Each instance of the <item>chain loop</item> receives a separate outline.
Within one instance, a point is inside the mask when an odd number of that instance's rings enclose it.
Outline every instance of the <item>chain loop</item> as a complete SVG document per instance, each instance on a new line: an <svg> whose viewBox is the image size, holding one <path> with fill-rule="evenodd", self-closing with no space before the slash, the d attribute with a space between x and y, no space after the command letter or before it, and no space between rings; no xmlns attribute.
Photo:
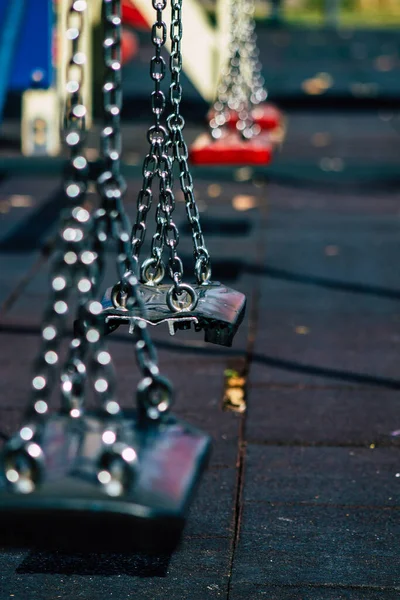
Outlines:
<svg viewBox="0 0 400 600"><path fill-rule="evenodd" d="M217 91L217 99L214 105L214 115L210 122L211 134L216 140L222 136L222 129L229 118L229 112L234 111L238 117L236 128L243 138L249 139L260 133L260 126L253 121L252 113L253 107L266 99L267 94L263 86L264 81L261 75L261 65L258 59L258 54L254 21L254 0L239 0L231 5L229 59L227 66L222 70L220 81Z"/></svg>
<svg viewBox="0 0 400 600"><path fill-rule="evenodd" d="M98 220L104 216L97 212L93 218L85 206L85 198L88 182L88 166L84 153L86 108L84 103L83 92L86 58L82 46L82 35L87 12L87 2L72 1L67 16L67 37L70 42L70 59L67 66L65 125L65 141L70 153L69 165L65 175L64 189L70 207L65 211L58 237L56 254L51 267L51 289L42 324L42 344L34 366L34 375L32 381L32 395L28 413L30 418L41 419L48 413L50 397L60 360L59 349L70 309L70 297L75 288L79 299L78 314L82 327L71 342L67 358L61 370L61 384L62 409L73 417L79 417L84 407L84 394L87 375L87 361L90 354L95 393L101 400L104 410L113 415L120 410L114 399L115 381L110 356L104 346L102 337L101 304L95 300L101 278L103 258L99 242L103 243L103 237L99 232L95 242Z"/></svg>
<svg viewBox="0 0 400 600"><path fill-rule="evenodd" d="M105 121L101 137L101 147L104 169L97 182L102 204L91 216L85 205L85 195L88 183L88 169L84 151L86 110L82 94L86 58L82 49L82 33L87 11L87 2L72 0L68 15L67 37L70 41L71 58L67 66L67 98L65 116L65 141L71 153L64 188L70 205L65 213L59 233L56 255L51 268L51 291L42 326L42 343L38 357L35 362L29 416L39 420L48 413L50 396L59 362L59 348L70 309L70 297L75 288L78 294L77 327L61 372L62 409L73 417L79 417L84 409L85 387L89 372L93 382L94 390L107 414L112 415L119 413L120 408L115 398L116 379L110 354L105 346L101 303L97 301L104 268L106 245L110 237L117 242L117 268L122 287L128 289L128 311L135 304L143 314L145 307L138 291L137 263L132 256L129 234L129 224L123 208L122 200L126 186L120 170L121 143L120 118L122 104L121 81L121 29L120 0L103 0L106 33L104 42L105 78L103 89ZM145 326L140 326L136 349L138 361L145 378L159 378L159 371L155 350Z"/></svg>
<svg viewBox="0 0 400 600"><path fill-rule="evenodd" d="M153 201L153 183L155 178L159 179L158 202L156 213L156 229L151 242L151 256L142 265L141 273L143 281L150 285L161 283L165 272L165 267L162 261L164 250L169 250L168 271L173 281L174 294L180 294L183 276L183 264L178 255L179 231L172 217L175 206L175 199L173 191L173 170L175 163L178 167L180 185L185 201L186 211L192 232L195 264L195 275L199 283L207 282L211 276L210 258L201 228L199 213L194 196L193 183L188 164L188 149L183 137L184 119L180 112L182 93L181 77L182 63L181 43L183 30L182 23L182 0L171 0L171 23L170 28L171 50L169 66L171 77L169 96L172 111L167 120L167 130L161 125L161 118L165 109L165 97L161 89L161 83L165 76L166 65L160 51L165 44L167 31L161 14L166 6L166 0L159 2L152 0L153 7L156 11L156 20L151 31L151 37L155 52L150 63L150 75L155 84L151 97L151 105L154 118L154 123L147 133L150 149L144 160L142 172L143 176L142 187L138 196L136 222L132 231L132 251L137 260L146 235L147 225L147 217Z"/></svg>
<svg viewBox="0 0 400 600"><path fill-rule="evenodd" d="M146 236L147 226L147 216L153 202L153 181L159 174L160 165L164 151L164 147L168 137L168 132L161 124L161 118L164 112L166 104L166 99L161 87L161 83L165 76L166 70L166 64L161 52L167 38L167 27L163 19L163 11L166 6L166 0L152 0L152 5L156 13L156 20L152 27L151 38L154 48L154 55L150 62L150 75L154 83L154 89L151 95L151 106L154 119L154 123L147 132L147 138L150 145L149 151L144 160L142 171L143 176L142 187L138 195L136 221L131 232L131 240L132 252L137 261ZM161 227L158 227L158 238L152 242L152 256L157 262L157 269L160 264L163 247L163 236L161 236Z"/></svg>
<svg viewBox="0 0 400 600"><path fill-rule="evenodd" d="M171 20L170 33L171 43L170 66L171 79L170 92L170 102L172 106L172 111L167 120L167 125L170 137L168 144L168 150L172 157L172 163L178 165L180 186L184 197L187 216L191 227L195 262L196 264L200 261L203 266L201 275L195 267L195 275L198 283L207 282L211 277L211 262L202 231L200 221L200 216L195 198L193 182L188 163L188 149L183 134L185 121L180 112L180 105L182 97L181 73L183 63L182 59L181 44L183 31L182 22L182 0L171 0Z"/></svg>

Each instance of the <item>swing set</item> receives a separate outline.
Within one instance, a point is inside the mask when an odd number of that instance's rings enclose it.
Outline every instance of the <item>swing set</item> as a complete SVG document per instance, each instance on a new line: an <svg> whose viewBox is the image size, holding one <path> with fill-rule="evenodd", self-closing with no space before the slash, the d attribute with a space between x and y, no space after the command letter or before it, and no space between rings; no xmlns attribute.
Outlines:
<svg viewBox="0 0 400 600"><path fill-rule="evenodd" d="M85 94L89 63L86 52L89 5L87 0L70 0L65 14L64 55L64 142L70 156L63 183L68 207L62 215L51 269L48 298L43 317L40 348L34 364L28 404L23 423L2 449L0 475L0 524L2 544L82 550L172 550L179 541L196 486L209 458L210 436L172 415L173 386L160 372L156 351L149 333L149 326L167 323L170 333L193 326L198 331L203 330L207 342L230 346L245 313L246 296L212 280L211 258L203 236L183 130L185 122L180 110L183 30L182 0L171 0L170 27L165 23L166 0L153 0L153 20L151 35L154 51L149 67L154 87L151 96L153 122L147 133L149 148L143 162L143 183L138 196L135 222L132 230L122 202L127 187L121 173L122 41L121 0L102 0L104 78L102 87L103 123L100 138L100 172L96 180L98 202L92 210L84 200L91 182L86 150L89 109ZM124 410L117 394L117 379L106 337L121 323L129 324L141 379L136 389L136 405ZM174 221L174 169L178 176L192 235L195 283L185 282L182 261L178 255L179 231ZM101 289L109 241L114 245L117 283L103 294ZM155 226L149 258L139 259L154 195L157 199ZM167 67L162 50L168 38L171 47L169 102L171 108L164 125L163 118L167 103L162 86ZM75 315L74 332L63 359L63 339L69 323L68 314ZM57 411L51 408L51 398L57 391L61 399ZM171 283L162 283L167 274Z"/></svg>

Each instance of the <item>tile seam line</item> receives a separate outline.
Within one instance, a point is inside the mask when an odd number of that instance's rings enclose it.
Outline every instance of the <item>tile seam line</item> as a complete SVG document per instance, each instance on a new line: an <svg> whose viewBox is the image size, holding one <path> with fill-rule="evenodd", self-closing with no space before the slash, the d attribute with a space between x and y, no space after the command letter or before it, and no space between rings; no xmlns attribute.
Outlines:
<svg viewBox="0 0 400 600"><path fill-rule="evenodd" d="M253 359L256 336L258 321L259 321L260 281L256 279L253 284L251 299L251 308L249 316L249 323L246 348L244 370L244 375L246 379L245 388L245 395L246 409L240 418L239 431L238 458L238 467L236 485L235 507L234 512L234 529L230 557L227 590L227 600L230 600L232 588L232 578L236 552L240 535L243 506L243 497L245 481L246 443L246 434L248 383L249 375ZM268 213L265 202L260 208L262 225L259 229L258 239L256 245L255 263L261 264L265 249L264 231L268 218Z"/></svg>

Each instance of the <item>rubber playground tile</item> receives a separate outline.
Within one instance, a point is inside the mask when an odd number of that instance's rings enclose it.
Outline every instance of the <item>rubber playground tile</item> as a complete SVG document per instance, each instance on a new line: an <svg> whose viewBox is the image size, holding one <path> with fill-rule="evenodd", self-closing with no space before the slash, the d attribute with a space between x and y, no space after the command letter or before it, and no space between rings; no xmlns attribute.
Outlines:
<svg viewBox="0 0 400 600"><path fill-rule="evenodd" d="M259 323L255 345L250 380L253 384L268 383L306 383L338 385L361 385L392 389L398 389L400 385L398 377L397 359L400 341L399 313L370 316L366 314L341 315L331 311L327 312L299 311L263 311L260 307L263 316Z"/></svg>
<svg viewBox="0 0 400 600"><path fill-rule="evenodd" d="M259 303L260 311L264 317L272 316L274 311L280 312L284 310L295 313L308 313L313 312L325 315L335 313L341 315L344 320L360 314L374 316L390 315L397 314L397 307L400 297L400 293L395 287L371 285L367 283L347 282L336 278L317 276L303 270L289 270L276 267L272 265L264 268L255 269L250 267L254 272L253 280L254 286L258 285L262 291ZM247 271L247 266L243 266L243 270Z"/></svg>
<svg viewBox="0 0 400 600"><path fill-rule="evenodd" d="M233 522L236 493L236 469L232 468L214 468L210 467L204 474L200 482L195 499L190 509L188 522L183 534L187 538L195 538L199 537L210 538L224 537L231 538L233 534L234 526Z"/></svg>
<svg viewBox="0 0 400 600"><path fill-rule="evenodd" d="M390 180L383 174L380 181L363 183L360 172L357 176L359 180L350 185L346 184L342 185L338 182L337 171L330 182L323 179L326 175L320 165L321 155L317 162L308 166L309 171L320 176L319 186L303 177L307 163L300 164L296 159L287 171L295 171L292 180L276 177L276 181L267 182L263 179L258 180L257 185L263 186L266 191L272 219L288 216L287 225L291 230L297 229L296 225L300 220L302 224L309 224L318 220L324 219L327 227L327 218L333 215L350 216L358 218L367 217L398 216L399 193L396 180ZM370 171L371 165L366 165L363 161L365 180L365 173ZM355 170L354 166L350 170L351 174ZM284 162L282 158L282 167Z"/></svg>
<svg viewBox="0 0 400 600"><path fill-rule="evenodd" d="M377 307L386 300L398 301L400 296L400 279L396 270L394 257L400 249L400 245L392 233L389 237L383 232L374 236L365 234L362 239L340 240L338 236L324 232L318 240L310 233L302 239L288 240L279 235L279 239L271 239L271 234L268 229L266 233L266 258L263 264L254 268L250 262L246 269L260 280L265 298L264 302L268 304L272 284L282 283L282 296L284 300L286 296L284 284L291 284L292 290L291 297L294 301L298 294L308 287L317 299L320 294L324 298L330 293L331 303L338 301L337 311L344 310L342 298L363 310L363 303L370 298ZM366 253L365 246L371 245L373 249ZM386 241L378 241L380 236ZM313 302L311 297L309 301L312 306ZM368 309L374 311L373 306Z"/></svg>
<svg viewBox="0 0 400 600"><path fill-rule="evenodd" d="M245 598L250 598L256 600L344 600L398 600L399 588L390 588L378 586L366 586L362 585L358 587L349 586L333 585L329 584L325 585L294 586L286 584L271 586L267 582L263 583L241 582L231 586L230 598L233 600L242 600Z"/></svg>
<svg viewBox="0 0 400 600"><path fill-rule="evenodd" d="M285 386L253 385L248 392L248 412L246 426L247 438L252 441L272 445L277 444L292 445L347 445L361 446L400 445L400 424L398 391L385 389L381 387L370 388L341 385L336 385L332 383L331 387L304 385Z"/></svg>
<svg viewBox="0 0 400 600"><path fill-rule="evenodd" d="M399 558L396 541L400 527L398 510L387 508L293 504L260 502L248 503L244 507L239 541L233 567L232 588L250 582L257 585L287 585L303 587L310 585L316 586L387 587L393 591L399 584Z"/></svg>
<svg viewBox="0 0 400 600"><path fill-rule="evenodd" d="M34 239L45 235L47 230L47 224L52 222L54 215L58 215L62 205L59 200L61 185L61 181L56 178L43 177L39 178L26 177L11 177L0 184L0 252L29 252L35 249L30 246Z"/></svg>
<svg viewBox="0 0 400 600"><path fill-rule="evenodd" d="M338 506L347 505L362 507L400 507L400 496L399 449L379 448L298 447L262 446L249 444L246 449L246 474L243 495L243 503L302 503L327 506L332 505Z"/></svg>

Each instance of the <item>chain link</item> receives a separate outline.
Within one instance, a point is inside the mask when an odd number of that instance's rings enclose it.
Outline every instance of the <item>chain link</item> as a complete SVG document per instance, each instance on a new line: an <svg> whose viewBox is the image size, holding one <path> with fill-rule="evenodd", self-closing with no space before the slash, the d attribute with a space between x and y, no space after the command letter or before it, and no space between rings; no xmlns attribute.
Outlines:
<svg viewBox="0 0 400 600"><path fill-rule="evenodd" d="M167 120L168 130L162 126L161 121L166 105L165 97L161 89L161 83L165 76L166 64L161 52L167 37L167 28L163 18L163 11L166 7L166 0L159 1L153 0L153 6L156 11L156 20L152 28L151 38L155 51L150 64L150 73L154 83L154 90L151 95L154 124L149 128L148 137L150 148L144 160L142 187L138 196L136 222L132 231L132 251L137 260L144 241L147 228L147 216L152 204L154 179L158 179L158 202L155 215L156 229L151 242L150 257L143 262L141 272L142 279L148 284L155 285L162 282L165 272L165 267L162 261L164 250L169 250L168 271L174 285L168 292L167 303L171 310L193 309L197 302L197 295L192 287L183 283L183 264L178 254L179 231L172 217L176 204L173 188L173 165L177 160L181 168L180 175L181 187L185 197L189 220L194 231L193 238L195 246L196 270L200 282L207 281L211 272L209 265L210 261L200 226L199 215L193 193L193 186L187 162L188 152L182 134L184 121L180 113L180 105L182 94L180 75L182 68L181 42L182 36L182 24L181 3L174 1L172 5L170 70L171 72L170 99L173 109ZM188 299L185 303L178 297L185 293Z"/></svg>
<svg viewBox="0 0 400 600"><path fill-rule="evenodd" d="M265 81L261 74L261 70L262 66L259 60L259 51L257 47L257 36L255 30L255 22L254 18L255 6L255 0L242 0L245 18L243 20L243 39L242 43L243 51L243 55L242 60L245 64L245 75L247 79L247 86L250 92L250 96L249 100L252 108L261 102L265 101L268 95L264 87Z"/></svg>
<svg viewBox="0 0 400 600"><path fill-rule="evenodd" d="M126 307L128 311L137 306L141 315L146 315L146 309L142 298L138 290L138 262L132 254L129 232L130 226L123 204L123 196L127 186L121 174L121 142L120 121L122 105L121 50L121 0L103 0L105 29L104 47L105 77L103 92L104 126L101 138L101 153L105 169L98 180L98 189L102 200L101 219L105 218L105 227L99 229L98 244L104 245L108 234L117 244L117 268L121 290L127 297ZM138 340L136 344L136 355L144 377L159 378L159 371L156 352L145 323L141 322L138 328ZM153 30L153 38L155 38L159 22ZM164 29L161 25L162 39L165 44Z"/></svg>
<svg viewBox="0 0 400 600"><path fill-rule="evenodd" d="M150 128L147 135L150 146L149 151L144 160L142 171L143 178L142 187L138 195L136 221L133 227L131 237L132 251L137 261L146 236L147 224L147 216L153 201L153 180L159 177L160 164L163 158L167 133L166 129L161 125L161 120L166 104L165 96L161 88L161 84L166 72L166 64L162 54L162 48L165 44L167 35L167 27L163 19L163 11L166 6L166 0L152 0L152 5L156 12L156 20L152 27L151 38L154 48L154 54L150 63L150 76L154 83L154 89L151 95L151 105L155 123ZM142 270L145 280L161 281L165 271L162 261L162 257L164 246L164 224L158 221L158 228L156 233L153 237L151 250L152 260L146 262L145 268Z"/></svg>
<svg viewBox="0 0 400 600"><path fill-rule="evenodd" d="M104 96L105 123L102 133L102 155L104 170L98 181L102 205L91 215L84 204L88 181L88 164L84 154L86 110L82 96L86 59L82 46L82 37L88 2L81 0L72 0L68 14L67 37L70 42L70 59L67 66L65 126L65 141L71 155L64 185L70 207L65 211L57 241L57 252L51 267L51 289L41 331L42 344L33 368L32 395L27 417L35 421L31 426L33 434L38 430L35 424L49 412L49 400L60 360L59 349L70 309L70 297L75 289L78 295L77 327L61 372L62 410L72 417L80 417L84 408L85 387L89 374L92 379L94 390L106 414L115 416L121 409L115 398L116 379L111 357L104 342L104 321L101 304L97 299L104 269L106 245L110 237L117 242L117 269L123 285L128 288L128 310L135 304L144 312L143 301L138 293L137 265L132 257L128 223L122 205L122 200L125 184L120 172L121 139L120 132L121 91L120 0L103 0L106 34L104 42L105 69ZM142 387L167 389L169 399L169 384L160 376L155 350L150 340L145 324L141 322L136 350L138 361L144 377ZM160 415L152 405L152 419ZM164 394L164 411L169 406Z"/></svg>
<svg viewBox="0 0 400 600"><path fill-rule="evenodd" d="M210 123L212 136L218 140L222 135L222 127L228 122L230 110L238 114L238 120L236 126L238 130L245 139L250 139L259 133L260 127L253 122L252 111L255 105L266 99L267 95L263 87L264 81L261 75L261 66L258 60L254 19L254 0L239 0L231 3L229 57L228 63L222 71L217 91L217 99L214 105L214 116Z"/></svg>
<svg viewBox="0 0 400 600"><path fill-rule="evenodd" d="M199 212L195 198L193 182L188 163L188 149L183 134L185 123L184 119L180 112L180 106L182 98L182 87L181 83L182 61L181 43L183 31L182 22L182 0L171 0L171 22L170 31L171 43L170 66L171 77L170 94L170 102L172 106L172 111L167 120L167 124L169 132L168 152L172 157L172 162L178 165L180 186L184 197L187 216L191 227L195 262L195 274L198 284L207 283L211 277L211 260L205 241L201 226Z"/></svg>
<svg viewBox="0 0 400 600"><path fill-rule="evenodd" d="M85 325L80 335L75 335L70 345L68 356L61 371L62 409L74 417L79 417L83 408L84 391L87 375L87 353L91 350L94 378L94 389L100 396L103 406L108 413L117 413L119 408L113 397L115 387L110 355L102 345L102 330L100 318L101 304L95 300L103 259L93 248L92 243L95 221L84 205L88 179L88 164L84 154L86 109L83 97L83 89L86 59L82 46L82 40L85 21L87 17L87 3L83 0L73 0L67 14L67 38L70 42L70 58L67 65L66 82L67 99L64 122L65 130L65 141L70 153L69 165L65 176L64 189L70 205L64 214L57 242L57 252L51 268L51 289L41 331L42 342L38 357L35 362L29 416L39 418L47 414L49 407L49 400L60 360L59 349L62 337L66 327L71 293L75 287L79 296L78 316Z"/></svg>

